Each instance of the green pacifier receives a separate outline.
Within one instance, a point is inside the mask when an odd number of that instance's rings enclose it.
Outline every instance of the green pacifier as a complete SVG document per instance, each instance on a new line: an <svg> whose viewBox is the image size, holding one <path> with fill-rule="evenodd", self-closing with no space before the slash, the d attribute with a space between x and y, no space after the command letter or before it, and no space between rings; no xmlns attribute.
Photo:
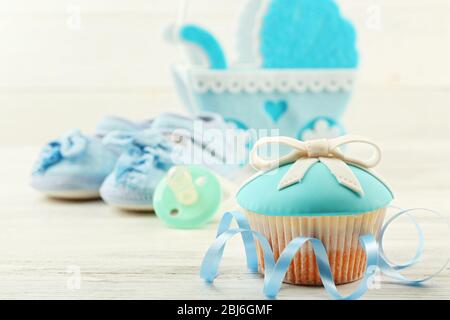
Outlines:
<svg viewBox="0 0 450 320"><path fill-rule="evenodd" d="M189 229L198 228L209 222L219 208L222 198L222 189L219 181L215 175L206 168L197 166L178 166L172 168L156 188L153 200L154 208L157 216L169 226L174 228L183 229Z"/></svg>

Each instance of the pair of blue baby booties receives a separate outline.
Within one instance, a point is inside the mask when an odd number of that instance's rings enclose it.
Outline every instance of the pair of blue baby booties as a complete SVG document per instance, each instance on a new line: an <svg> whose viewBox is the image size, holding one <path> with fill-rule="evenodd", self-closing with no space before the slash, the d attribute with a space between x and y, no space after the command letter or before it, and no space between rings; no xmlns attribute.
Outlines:
<svg viewBox="0 0 450 320"><path fill-rule="evenodd" d="M229 179L245 162L247 143L241 146L246 150L240 150L239 160L232 146L227 145L221 138L226 136L227 129L240 135L244 132L233 129L217 114L206 114L190 117L166 113L146 122L138 123L115 117L106 117L100 122L93 136L86 135L77 130L65 134L60 138L49 143L43 148L34 166L31 183L34 188L51 197L78 200L95 199L101 196L105 202L115 207L130 210L148 211L153 209L153 194L158 184L172 167L178 165L204 165L216 174ZM219 132L219 136L208 140L208 131Z"/></svg>

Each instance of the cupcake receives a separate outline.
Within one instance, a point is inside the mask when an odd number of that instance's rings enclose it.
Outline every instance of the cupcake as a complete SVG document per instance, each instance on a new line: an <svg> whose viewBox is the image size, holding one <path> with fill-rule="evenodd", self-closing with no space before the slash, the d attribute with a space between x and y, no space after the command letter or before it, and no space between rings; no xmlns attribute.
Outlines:
<svg viewBox="0 0 450 320"><path fill-rule="evenodd" d="M246 182L237 193L237 202L249 220L252 230L259 232L267 238L272 248L276 262L290 240L299 237L313 237L321 240L326 248L335 284L344 284L361 279L365 273L366 255L359 242L360 236L371 234L377 237L382 227L387 207L393 199L393 195L386 183L370 169L377 165L381 158L380 149L369 140L351 136L345 136L330 140L317 140L305 142L286 137L264 138L257 143L252 153L252 164L262 171ZM308 243L296 255L288 270L284 282L293 284L318 286L322 284L312 246ZM295 148L293 152L275 161L263 160L258 154L258 150L261 146L275 143ZM366 160L348 156L341 147L353 143L366 144L374 147L373 158ZM262 250L258 242L257 247L260 272L264 272L264 260Z"/></svg>

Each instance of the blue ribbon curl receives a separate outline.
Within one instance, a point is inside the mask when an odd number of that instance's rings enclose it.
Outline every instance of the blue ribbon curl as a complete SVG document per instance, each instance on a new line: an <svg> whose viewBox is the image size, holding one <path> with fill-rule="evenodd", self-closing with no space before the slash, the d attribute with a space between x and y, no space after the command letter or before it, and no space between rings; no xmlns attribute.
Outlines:
<svg viewBox="0 0 450 320"><path fill-rule="evenodd" d="M218 271L226 243L239 233L242 237L246 255L248 269L252 272L258 272L258 259L256 249L256 240L260 243L263 253L265 266L264 271L264 294L269 298L275 298L281 288L283 280L292 261L297 253L306 243L310 243L315 255L320 277L326 291L333 299L342 300L352 300L359 299L370 289L369 285L378 271L387 276L408 285L419 285L441 273L449 263L450 259L435 273L422 279L410 279L402 275L399 271L410 267L418 262L423 254L424 246L424 235L417 222L412 215L413 210L421 210L436 215L441 218L443 217L436 212L426 209L412 209L401 211L388 220L381 230L378 240L371 234L361 236L359 241L366 254L366 269L363 279L353 293L347 296L342 296L339 292L334 281L326 250L321 240L309 237L298 237L292 240L285 248L276 262L269 242L265 236L258 232L252 230L246 217L241 212L229 212L224 214L219 225L216 239L205 254L200 270L200 277L211 284L218 275ZM408 216L415 226L419 237L419 245L413 258L404 264L395 264L387 259L384 251L383 238L389 226L401 216ZM236 220L237 228L231 228L232 220Z"/></svg>

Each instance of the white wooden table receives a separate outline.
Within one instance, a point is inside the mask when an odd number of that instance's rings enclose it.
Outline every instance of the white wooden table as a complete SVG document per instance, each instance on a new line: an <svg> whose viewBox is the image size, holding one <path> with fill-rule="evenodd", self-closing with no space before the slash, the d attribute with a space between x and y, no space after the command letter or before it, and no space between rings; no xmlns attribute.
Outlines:
<svg viewBox="0 0 450 320"><path fill-rule="evenodd" d="M218 215L215 221L202 230L182 231L168 229L152 214L127 213L111 209L101 202L63 202L46 199L27 186L32 163L38 150L37 146L24 147L4 146L0 150L0 298L5 299L80 299L263 299L261 276L247 272L240 239L234 239L227 248L220 276L212 287L207 285L198 277L199 266L204 253L214 237ZM415 90L397 90L380 88L358 90L345 119L349 131L372 137L383 146L384 158L379 170L391 183L397 195L396 204L406 207L425 207L435 209L449 216L450 210L450 169L450 137L448 121L450 113L446 104L450 99L450 91L441 89ZM450 299L450 275L448 267L441 275L420 288L413 288L392 283L389 279L383 278L378 288L369 292L364 299ZM443 262L449 243L448 229L435 223L433 219L419 220L432 237L426 244L429 249L424 262L409 274L419 276L427 274ZM395 232L386 245L393 257L403 256L413 247L415 234L404 220L394 227ZM329 299L323 289L283 285L279 299ZM80 272L80 289L77 288L76 273ZM354 285L343 286L344 293L349 291ZM153 109L154 114L162 110Z"/></svg>

